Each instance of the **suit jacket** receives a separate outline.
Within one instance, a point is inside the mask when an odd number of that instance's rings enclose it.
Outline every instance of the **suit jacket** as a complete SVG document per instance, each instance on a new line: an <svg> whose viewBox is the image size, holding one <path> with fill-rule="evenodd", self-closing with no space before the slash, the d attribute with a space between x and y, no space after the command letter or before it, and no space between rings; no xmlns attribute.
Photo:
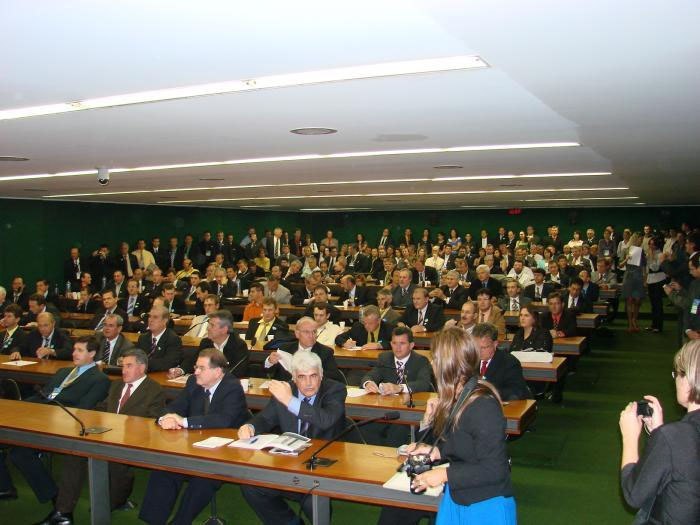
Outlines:
<svg viewBox="0 0 700 525"><path fill-rule="evenodd" d="M125 415L152 418L156 418L163 412L165 405L165 396L162 387L154 380L147 376L135 391L134 389L129 398L124 405L120 413ZM99 407L105 411L113 413L117 413L122 394L124 383L122 379L118 379L111 382L111 386L106 401Z"/></svg>
<svg viewBox="0 0 700 525"><path fill-rule="evenodd" d="M364 306L370 304L376 304L376 299L373 294L371 289L365 286L356 286L355 289L354 306ZM339 296L339 300L341 303L349 298L349 292L343 291Z"/></svg>
<svg viewBox="0 0 700 525"><path fill-rule="evenodd" d="M136 298L132 315L139 317L144 313L150 312L150 302L145 295L137 295ZM128 312L128 308L129 296L118 300L118 308L125 312Z"/></svg>
<svg viewBox="0 0 700 525"><path fill-rule="evenodd" d="M432 332L440 330L443 327L445 320L442 307L432 303L428 303L424 318L422 324L428 332ZM418 324L418 312L413 305L407 307L399 321L404 323L407 327L412 327Z"/></svg>
<svg viewBox="0 0 700 525"><path fill-rule="evenodd" d="M66 406L74 408L92 409L107 396L111 381L98 367L94 366L81 374L75 381L63 388L55 400ZM42 392L47 396L65 380L74 367L67 367L58 370L42 388ZM27 401L43 403L49 403L39 395L30 397Z"/></svg>
<svg viewBox="0 0 700 525"><path fill-rule="evenodd" d="M498 299L498 305L501 310L506 311L510 311L511 302L511 298L507 295ZM533 301L528 297L523 295L519 295L517 300L521 308L525 305Z"/></svg>
<svg viewBox="0 0 700 525"><path fill-rule="evenodd" d="M335 344L341 346L350 339L354 340L357 344L358 347L368 343L369 341L368 333L363 324L359 322L357 322L352 325L351 329L338 335L335 340ZM381 343L381 348L385 350L390 348L393 327L387 323L382 321L379 326L378 340L376 342Z"/></svg>
<svg viewBox="0 0 700 525"><path fill-rule="evenodd" d="M542 315L540 319L542 328L549 330L555 329L564 333L564 337L569 337L576 336L577 334L576 314L573 312L565 309L562 312L559 322L556 326L550 312L547 312Z"/></svg>
<svg viewBox="0 0 700 525"><path fill-rule="evenodd" d="M581 293L582 297L587 301L591 303L595 303L599 299L600 287L595 283L589 281L588 288L582 288Z"/></svg>
<svg viewBox="0 0 700 525"><path fill-rule="evenodd" d="M317 354L321 359L324 378L332 379L344 383L346 382L338 369L337 364L334 358L332 349L317 342L311 349L312 352ZM292 377L290 372L286 370L279 363L274 365L269 369L274 379L285 381L290 381ZM298 341L294 341L283 345L279 348L291 354L295 354L299 347Z"/></svg>
<svg viewBox="0 0 700 525"><path fill-rule="evenodd" d="M0 354L9 355L16 351L21 353L24 356L26 351L27 353L26 344L28 334L24 329L18 326L11 337L7 337L7 330L0 332Z"/></svg>
<svg viewBox="0 0 700 525"><path fill-rule="evenodd" d="M209 241L201 240L198 244L199 251L201 255L199 265L207 264L214 261L215 256L217 252L217 244L215 240L211 239Z"/></svg>
<svg viewBox="0 0 700 525"><path fill-rule="evenodd" d="M306 299L313 298L313 291L309 292L305 286L300 287L296 287L292 288L291 304L297 306L303 306Z"/></svg>
<svg viewBox="0 0 700 525"><path fill-rule="evenodd" d="M406 379L409 389L413 392L429 392L433 391L432 370L430 363L427 358L414 351L412 351L405 365ZM362 378L360 385L364 385L368 381L373 381L378 385L381 383L389 383L398 384L399 379L396 371L394 354L390 350L379 354L376 365Z"/></svg>
<svg viewBox="0 0 700 525"><path fill-rule="evenodd" d="M182 360L182 343L180 337L170 328L166 328L158 341L157 347L152 355L151 350L152 336L150 332L146 332L140 336L137 343L137 347L143 350L149 356L149 361L148 372L165 371L173 367L177 367Z"/></svg>
<svg viewBox="0 0 700 525"><path fill-rule="evenodd" d="M556 287L550 282L544 282L542 285L542 292L540 302L542 298L547 298L551 292L555 291ZM535 300L535 290L536 284L531 284L525 288L524 293L525 296L531 298L529 299Z"/></svg>
<svg viewBox="0 0 700 525"><path fill-rule="evenodd" d="M412 296L413 292L416 287L412 282L407 289L406 295L402 296L402 290L400 286L397 286L392 292L392 304L394 307L401 308L406 307L412 304Z"/></svg>
<svg viewBox="0 0 700 525"><path fill-rule="evenodd" d="M391 236L386 237L384 243L382 243L382 235L379 235L377 239L376 246L379 247L383 246L386 247L390 246L394 246L394 242Z"/></svg>
<svg viewBox="0 0 700 525"><path fill-rule="evenodd" d="M436 298L433 304L441 305L446 308L448 308L460 310L465 302L469 299L469 290L463 286L458 285L451 296L447 285L440 287L440 288L448 299L446 300Z"/></svg>
<svg viewBox="0 0 700 525"><path fill-rule="evenodd" d="M398 323L401 317L402 313L399 312L390 307L386 311L382 313L382 320L384 321L393 327Z"/></svg>
<svg viewBox="0 0 700 525"><path fill-rule="evenodd" d="M503 288L501 282L491 277L488 279L486 287L492 292L494 296L499 297L503 294ZM476 279L471 282L469 289L469 296L472 300L476 300L478 291L484 288L482 282Z"/></svg>
<svg viewBox="0 0 700 525"><path fill-rule="evenodd" d="M89 324L90 329L95 330L96 328L104 317L106 313L105 307L100 306L96 311L92 319ZM119 301L113 312L114 314L119 315L123 319L125 324L128 324L128 316L126 312L119 307Z"/></svg>
<svg viewBox="0 0 700 525"><path fill-rule="evenodd" d="M330 317L330 321L336 324L342 320L342 312L335 306L327 302L327 310ZM307 316L313 318L314 302L313 300L308 304L303 316Z"/></svg>
<svg viewBox="0 0 700 525"><path fill-rule="evenodd" d="M210 293L217 295L220 297L235 297L237 292L235 283L229 280L223 285L219 284L217 281L213 281L208 284L208 286Z"/></svg>
<svg viewBox="0 0 700 525"><path fill-rule="evenodd" d="M88 300L82 305L78 306L77 303L73 306L70 306L70 311L77 313L89 313L94 314L98 307L100 303L88 296Z"/></svg>
<svg viewBox="0 0 700 525"><path fill-rule="evenodd" d="M568 292L563 294L562 295L562 301L565 310L572 310L575 314L584 313L592 313L593 309L592 303L585 297L581 294L577 300L577 304L575 308L569 308L569 296Z"/></svg>
<svg viewBox="0 0 700 525"><path fill-rule="evenodd" d="M96 256L91 256L90 261L90 272L92 276L92 280L96 287L102 287L102 280L104 277L107 281L111 279L115 268L113 259L109 257L104 258L98 255Z"/></svg>
<svg viewBox="0 0 700 525"><path fill-rule="evenodd" d="M127 263L126 258L128 257L131 267L133 273L134 269L139 267L137 258L133 254L129 253L127 255L117 254L114 261L114 270L121 270L125 277L129 277L127 270ZM124 282L124 289L126 286Z"/></svg>
<svg viewBox="0 0 700 525"><path fill-rule="evenodd" d="M348 263L347 267L347 271L354 273L369 273L371 269L371 262L369 258L363 254L358 253L355 259L348 256L347 261Z"/></svg>
<svg viewBox="0 0 700 525"><path fill-rule="evenodd" d="M192 261L194 267L198 267L203 264L205 259L198 246L194 241L188 249L185 245L181 245L179 249L182 255L183 261L186 257Z"/></svg>
<svg viewBox="0 0 700 525"><path fill-rule="evenodd" d="M439 285L439 275L436 269L430 266L425 266L424 272L426 281L430 281L431 285ZM419 284L419 272L415 269L411 269L412 275L412 284Z"/></svg>
<svg viewBox="0 0 700 525"><path fill-rule="evenodd" d="M164 266L160 268L165 272L171 267L172 267L179 271L183 268L184 255L181 247L179 247L174 250L168 247L164 252L163 262Z"/></svg>
<svg viewBox="0 0 700 525"><path fill-rule="evenodd" d="M492 306L490 312L489 317L482 322L487 322L497 327L499 335L501 336L505 335L505 319L502 310L497 306ZM477 310L477 322L480 322L481 312Z"/></svg>
<svg viewBox="0 0 700 525"><path fill-rule="evenodd" d="M134 347L133 343L124 337L123 334L119 334L109 357L109 361L103 364L108 365L116 365L119 359L125 351L135 348ZM102 360L104 355L104 348L103 346L105 338L102 336L100 339L101 348L99 357L96 357L96 360Z"/></svg>
<svg viewBox="0 0 700 525"><path fill-rule="evenodd" d="M250 353L246 344L235 330L230 333L228 341L224 347L223 352L229 363L229 371L237 377L243 377L247 376ZM178 366L187 374L192 374L199 354L202 350L210 348L215 348L213 341L208 338L203 338L197 350L190 348L184 349L182 363Z"/></svg>
<svg viewBox="0 0 700 525"><path fill-rule="evenodd" d="M80 276L76 274L76 270L73 259L70 258L64 261L63 270L63 282L70 282L72 291L80 291ZM79 272L90 271L87 262L84 258L80 257L78 258L79 264Z"/></svg>
<svg viewBox="0 0 700 525"><path fill-rule="evenodd" d="M309 423L308 435L312 438L329 440L342 431L345 426L345 400L347 393L345 385L329 379L324 376L312 405L303 400L297 417L273 396L264 409L247 423L255 427L255 434L264 434L276 429L282 432L299 432L300 421ZM298 390L295 384L291 382L293 396L298 396Z"/></svg>
<svg viewBox="0 0 700 525"><path fill-rule="evenodd" d="M50 358L61 360L71 360L72 356L73 344L69 335L64 331L56 327L49 342L49 347L55 350L56 356ZM27 335L25 342L24 351L20 351L23 356L36 357L36 353L37 349L43 346L43 337L36 328Z"/></svg>
<svg viewBox="0 0 700 525"><path fill-rule="evenodd" d="M370 269L369 274L375 279L382 279L384 273L384 266L382 258L377 258L373 260L370 260Z"/></svg>
<svg viewBox="0 0 700 525"><path fill-rule="evenodd" d="M267 332L267 336L273 336L273 338L286 337L291 337L289 327L287 323L276 317ZM261 322L262 318L250 319L246 332L245 337L246 340L251 340L252 344L256 344L255 334L256 334Z"/></svg>
<svg viewBox="0 0 700 525"><path fill-rule="evenodd" d="M522 367L519 360L504 350L497 349L487 367L486 372L483 378L495 386L499 393L503 401L506 401L531 398L532 395L524 379L522 371Z"/></svg>
<svg viewBox="0 0 700 525"><path fill-rule="evenodd" d="M281 284L279 284L277 289L273 294L269 289L265 283L264 288L264 296L273 298L280 304L290 304L291 298L291 294L290 290Z"/></svg>
<svg viewBox="0 0 700 525"><path fill-rule="evenodd" d="M61 323L61 319L59 310L52 304L47 303L45 306L45 311L52 314L55 321L56 327L60 327ZM21 318L20 325L25 326L27 323L36 322L37 318L37 315L30 311L29 311Z"/></svg>
<svg viewBox="0 0 700 525"><path fill-rule="evenodd" d="M557 238L553 239L549 236L544 237L542 244L545 248L550 245L554 246L557 251L557 253L561 253L563 248L563 242L561 236L557 236Z"/></svg>
<svg viewBox="0 0 700 525"><path fill-rule="evenodd" d="M127 287L127 283L126 278L120 286L118 293L117 290L117 284L113 281L108 281L106 287L101 291L103 292L107 290L112 290L117 298L118 299L125 298L128 294Z"/></svg>
<svg viewBox="0 0 700 525"><path fill-rule="evenodd" d="M559 271L559 278L560 280L558 284L556 281L552 281L550 273L545 276L545 281L551 284L556 288L557 287L561 288L562 287L567 287L569 283L569 279L570 279L568 275Z"/></svg>
<svg viewBox="0 0 700 525"><path fill-rule="evenodd" d="M7 300L16 304L22 307L23 311L26 311L28 308L28 301L30 294L25 287L18 296L16 302L15 300L14 291L10 288L8 288L7 295Z"/></svg>
<svg viewBox="0 0 700 525"><path fill-rule="evenodd" d="M197 384L195 375L190 376L187 381L185 387L173 401L164 408L161 414L174 413L187 418L188 428L192 429L215 428L236 428L243 424L248 417L248 413L245 396L239 380L233 375L225 374L211 398L208 412L205 415L205 395L204 388Z"/></svg>
<svg viewBox="0 0 700 525"><path fill-rule="evenodd" d="M270 241L266 243L267 255L269 257L270 261L274 261L275 259L274 249L275 245L275 240L274 236L268 240ZM279 244L279 254L282 255L282 246L286 245L287 243L283 237L281 237L278 242ZM257 258L257 253L256 256Z"/></svg>

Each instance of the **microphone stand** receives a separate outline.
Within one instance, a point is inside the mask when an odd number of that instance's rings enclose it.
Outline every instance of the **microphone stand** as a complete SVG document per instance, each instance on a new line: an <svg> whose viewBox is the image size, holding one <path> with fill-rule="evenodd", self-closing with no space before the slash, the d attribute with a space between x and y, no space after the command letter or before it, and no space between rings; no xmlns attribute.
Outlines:
<svg viewBox="0 0 700 525"><path fill-rule="evenodd" d="M382 416L362 421L360 423L349 425L342 431L327 442L314 452L308 460L303 463L306 465L307 470L312 470L316 467L321 466L326 467L333 464L338 460L317 457L318 455L330 445L344 436L354 429L372 423L380 421L389 421L398 419L400 416L399 412L387 412Z"/></svg>
<svg viewBox="0 0 700 525"><path fill-rule="evenodd" d="M86 428L83 422L64 405L56 399L52 399L44 394L39 385L35 385L35 391L41 397L49 403L53 403L57 405L79 424L81 429L78 435L83 436L93 434L102 434L112 429L103 427L90 427Z"/></svg>

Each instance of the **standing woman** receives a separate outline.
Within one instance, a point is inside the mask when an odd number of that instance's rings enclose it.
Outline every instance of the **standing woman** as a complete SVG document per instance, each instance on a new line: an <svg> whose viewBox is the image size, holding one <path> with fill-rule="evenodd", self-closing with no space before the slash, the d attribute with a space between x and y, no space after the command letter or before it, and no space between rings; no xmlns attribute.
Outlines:
<svg viewBox="0 0 700 525"><path fill-rule="evenodd" d="M457 250L462 243L462 240L457 231L455 228L451 228L449 232L449 238L446 242L451 245L453 249Z"/></svg>
<svg viewBox="0 0 700 525"><path fill-rule="evenodd" d="M462 247L466 247L467 255L471 255L475 250L475 245L473 237L471 233L465 233L464 238L462 243Z"/></svg>
<svg viewBox="0 0 700 525"><path fill-rule="evenodd" d="M364 234L362 233L357 233L356 237L356 241L359 253L365 253L368 247L368 243L367 242Z"/></svg>
<svg viewBox="0 0 700 525"><path fill-rule="evenodd" d="M625 267L625 272L623 280L621 296L626 300L626 309L628 321L628 332L639 332L638 319L639 311L641 303L645 296L644 279L644 272L646 268L646 258L641 246L643 238L639 232L635 232L631 237L625 258L619 264Z"/></svg>
<svg viewBox="0 0 700 525"><path fill-rule="evenodd" d="M511 481L508 454L506 448L505 420L498 395L488 383L479 383L479 353L471 337L463 329L452 327L439 332L433 339L431 346L434 373L437 381L438 397L429 403L422 426L430 425L434 439L434 445L416 444L409 446L409 454L429 453L432 459L450 465L446 468L436 468L416 476L413 481L414 490L420 491L445 483L445 491L438 510L436 525L484 523L492 525L508 525L516 523L516 508Z"/></svg>
<svg viewBox="0 0 700 525"><path fill-rule="evenodd" d="M424 249L426 253L430 253L432 249L431 233L430 229L423 229L421 238L418 242L417 246Z"/></svg>
<svg viewBox="0 0 700 525"><path fill-rule="evenodd" d="M621 483L624 498L630 506L640 509L634 523L700 524L700 341L696 340L685 344L674 358L673 369L677 402L687 410L687 414L678 422L664 424L663 409L657 398L649 395L645 397L654 413L649 417L637 416L637 402L632 402L621 412L619 422L622 438ZM641 458L639 452L639 438L644 425L650 436Z"/></svg>
<svg viewBox="0 0 700 525"><path fill-rule="evenodd" d="M667 280L667 276L661 269L661 262L663 261L662 252L664 241L662 237L652 237L648 243L647 270L647 288L651 305L651 326L645 329L655 333L660 333L663 329L663 300L665 295L663 287Z"/></svg>
<svg viewBox="0 0 700 525"><path fill-rule="evenodd" d="M310 247L312 254L316 255L316 254L320 253L317 245L313 240L311 235L307 233L306 235L305 233L305 238L304 245Z"/></svg>

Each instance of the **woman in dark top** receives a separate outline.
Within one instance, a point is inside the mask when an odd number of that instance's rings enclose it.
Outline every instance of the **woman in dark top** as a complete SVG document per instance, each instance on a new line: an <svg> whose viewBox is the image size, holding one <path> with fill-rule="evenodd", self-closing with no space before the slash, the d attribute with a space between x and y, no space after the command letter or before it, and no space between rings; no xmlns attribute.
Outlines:
<svg viewBox="0 0 700 525"><path fill-rule="evenodd" d="M520 327L514 337L510 347L510 351L541 351L552 352L553 342L551 334L545 329L540 326L539 315L530 303L521 307L519 317Z"/></svg>
<svg viewBox="0 0 700 525"><path fill-rule="evenodd" d="M673 524L700 524L700 340L694 340L685 344L674 358L674 376L677 402L689 411L679 422L664 424L662 407L656 397L644 396L653 412L650 417L637 416L637 402L631 402L621 413L619 423L622 435L621 485L624 498L630 506L640 509L634 523ZM641 459L639 455L639 438L643 425L651 434Z"/></svg>
<svg viewBox="0 0 700 525"><path fill-rule="evenodd" d="M421 238L418 242L417 247L425 249L426 253L430 253L432 249L431 232L427 228L423 230Z"/></svg>
<svg viewBox="0 0 700 525"><path fill-rule="evenodd" d="M449 464L448 468L435 468L415 477L413 481L414 490L419 491L445 483L445 492L438 509L436 525L471 523L487 523L494 525L516 524L516 508L513 496L505 437L505 420L497 393L486 383L478 383L479 353L471 337L461 329L452 327L444 330L435 336L431 344L434 371L437 382L438 397L429 401L421 428L429 425L435 438L432 446L420 443L409 445L408 454L428 453L433 460Z"/></svg>

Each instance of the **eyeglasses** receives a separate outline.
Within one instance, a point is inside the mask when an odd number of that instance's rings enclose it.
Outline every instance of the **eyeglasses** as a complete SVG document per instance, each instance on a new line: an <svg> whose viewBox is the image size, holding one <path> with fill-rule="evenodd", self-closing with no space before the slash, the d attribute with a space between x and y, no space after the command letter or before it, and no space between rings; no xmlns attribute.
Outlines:
<svg viewBox="0 0 700 525"><path fill-rule="evenodd" d="M686 375L685 374L684 372L676 372L675 370L671 372L671 375L674 380L678 377L682 377Z"/></svg>

